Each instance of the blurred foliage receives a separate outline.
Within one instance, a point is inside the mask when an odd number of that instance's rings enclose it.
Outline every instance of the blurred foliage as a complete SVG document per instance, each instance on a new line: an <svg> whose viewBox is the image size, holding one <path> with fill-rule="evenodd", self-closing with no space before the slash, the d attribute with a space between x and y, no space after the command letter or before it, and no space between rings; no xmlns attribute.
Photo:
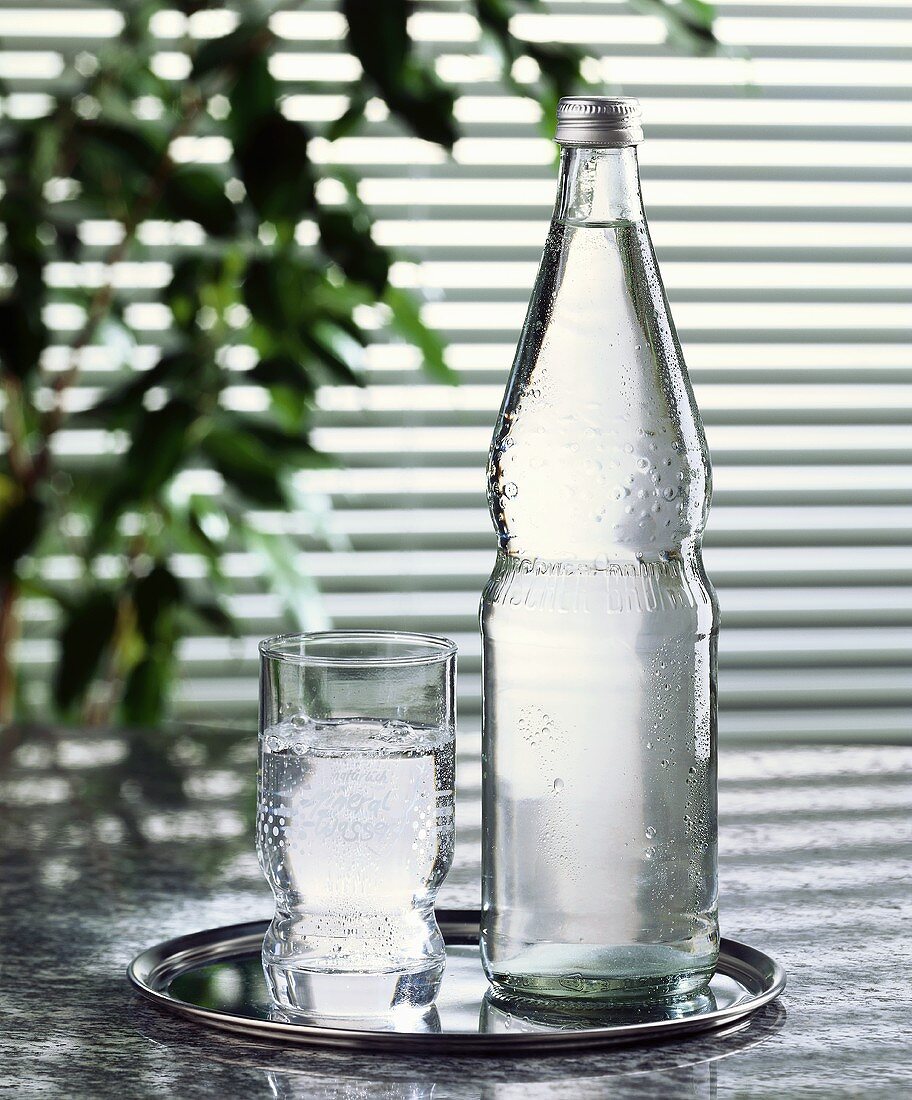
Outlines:
<svg viewBox="0 0 912 1100"><path fill-rule="evenodd" d="M201 624L217 634L231 633L222 563L228 545L245 545L261 554L287 604L300 605L288 578L292 541L257 530L249 510L294 508L292 475L327 462L308 439L318 386L357 383L362 352L371 337L364 313L419 349L426 371L437 380L453 381L439 338L422 323L419 301L389 281L391 254L376 243L352 173L314 160L312 129L287 117L269 61L277 45L268 3L240 3L236 28L220 38L180 42L192 61L187 79L173 82L156 75L151 20L162 9L192 15L214 5L202 0L135 0L119 5L124 29L97 57L79 54L43 118L1 121L0 151L3 296L0 300L0 368L6 448L0 472L0 719L11 718L19 695L13 658L22 596L51 600L60 613L59 654L53 674L53 702L63 717L150 725L163 717L180 637ZM349 47L364 69L344 112L320 133L333 142L364 127L369 102L380 100L403 130L450 150L459 136L453 110L456 94L408 35L409 0L341 0ZM581 89L581 54L565 45L521 41L510 30L515 10L542 8L536 0L473 0L474 11L510 89L539 101L549 121L558 97ZM159 299L171 318L157 360L149 369L136 369L138 336L130 326L130 295L118 285L118 265L150 255L141 230L148 223L200 226L200 242L173 230L173 263ZM712 46L711 8L698 0L640 0L665 16L674 41L700 52ZM115 429L124 449L102 462L59 461L56 444L64 428ZM74 384L99 346L121 364L115 380L86 408ZM178 139L198 135L227 139L230 161L218 166L183 164L174 153ZM65 301L80 319L68 343L47 327L48 306ZM188 490L185 472L209 469L225 487L217 497ZM103 261L83 230L87 223L117 227ZM205 562L205 576L188 580L174 568L178 553ZM78 573L52 584L54 556L80 562ZM260 393L244 403L262 413L237 412L230 390L242 386ZM48 287L50 265L77 273L65 290ZM520 57L533 59L538 78L521 84L513 70ZM299 243L302 223L314 226L315 244Z"/></svg>

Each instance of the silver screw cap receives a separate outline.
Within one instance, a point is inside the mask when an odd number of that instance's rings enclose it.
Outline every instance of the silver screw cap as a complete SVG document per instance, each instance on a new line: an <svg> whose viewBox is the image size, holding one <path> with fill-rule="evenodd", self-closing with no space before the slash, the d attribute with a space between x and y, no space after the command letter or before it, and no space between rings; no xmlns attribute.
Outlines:
<svg viewBox="0 0 912 1100"><path fill-rule="evenodd" d="M556 138L557 142L566 145L620 147L636 145L643 140L640 106L638 99L627 97L575 96L562 98L558 104Z"/></svg>

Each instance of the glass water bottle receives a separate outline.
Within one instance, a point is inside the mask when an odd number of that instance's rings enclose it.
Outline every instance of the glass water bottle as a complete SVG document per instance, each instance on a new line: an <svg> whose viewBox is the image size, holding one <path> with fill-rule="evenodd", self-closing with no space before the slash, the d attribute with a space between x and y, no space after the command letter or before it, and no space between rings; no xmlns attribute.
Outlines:
<svg viewBox="0 0 912 1100"><path fill-rule="evenodd" d="M558 110L560 177L554 214L492 443L487 492L500 548L480 606L484 662L482 955L488 977L498 988L521 996L640 1001L687 995L707 984L717 961L716 654L719 609L700 557L710 497L710 465L704 433L657 267L641 201L636 146L642 139L638 103L632 99L578 97L562 100Z"/></svg>

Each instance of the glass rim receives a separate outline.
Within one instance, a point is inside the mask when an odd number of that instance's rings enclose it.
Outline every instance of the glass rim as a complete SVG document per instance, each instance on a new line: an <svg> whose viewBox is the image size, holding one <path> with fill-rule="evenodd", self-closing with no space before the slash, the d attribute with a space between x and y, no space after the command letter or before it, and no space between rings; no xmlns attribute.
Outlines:
<svg viewBox="0 0 912 1100"><path fill-rule="evenodd" d="M418 632L390 630L343 630L296 632L277 635L259 642L258 649L261 658L298 666L349 667L407 667L441 662L457 654L457 644L450 639L442 636ZM391 643L423 647L424 652L405 654L311 654L303 651L308 643L335 642L345 644L370 643ZM285 647L298 646L296 652Z"/></svg>

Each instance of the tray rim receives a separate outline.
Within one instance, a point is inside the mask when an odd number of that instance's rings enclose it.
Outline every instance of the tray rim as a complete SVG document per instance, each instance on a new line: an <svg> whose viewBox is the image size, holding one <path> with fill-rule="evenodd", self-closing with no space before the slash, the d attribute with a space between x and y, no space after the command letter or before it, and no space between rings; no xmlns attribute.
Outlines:
<svg viewBox="0 0 912 1100"><path fill-rule="evenodd" d="M526 1055L601 1048L672 1039L684 1035L713 1031L739 1023L783 994L787 980L784 968L764 952L723 936L717 972L734 979L751 995L737 1004L688 1018L589 1029L584 1031L517 1033L513 1034L460 1032L421 1034L356 1030L265 1020L204 1008L168 995L167 987L174 978L195 966L245 957L258 950L269 919L216 927L174 937L139 952L126 967L126 977L136 991L159 1007L202 1024L246 1036L311 1047L373 1051L400 1054L444 1054ZM447 944L464 946L477 944L480 913L477 909L437 909L437 916Z"/></svg>

